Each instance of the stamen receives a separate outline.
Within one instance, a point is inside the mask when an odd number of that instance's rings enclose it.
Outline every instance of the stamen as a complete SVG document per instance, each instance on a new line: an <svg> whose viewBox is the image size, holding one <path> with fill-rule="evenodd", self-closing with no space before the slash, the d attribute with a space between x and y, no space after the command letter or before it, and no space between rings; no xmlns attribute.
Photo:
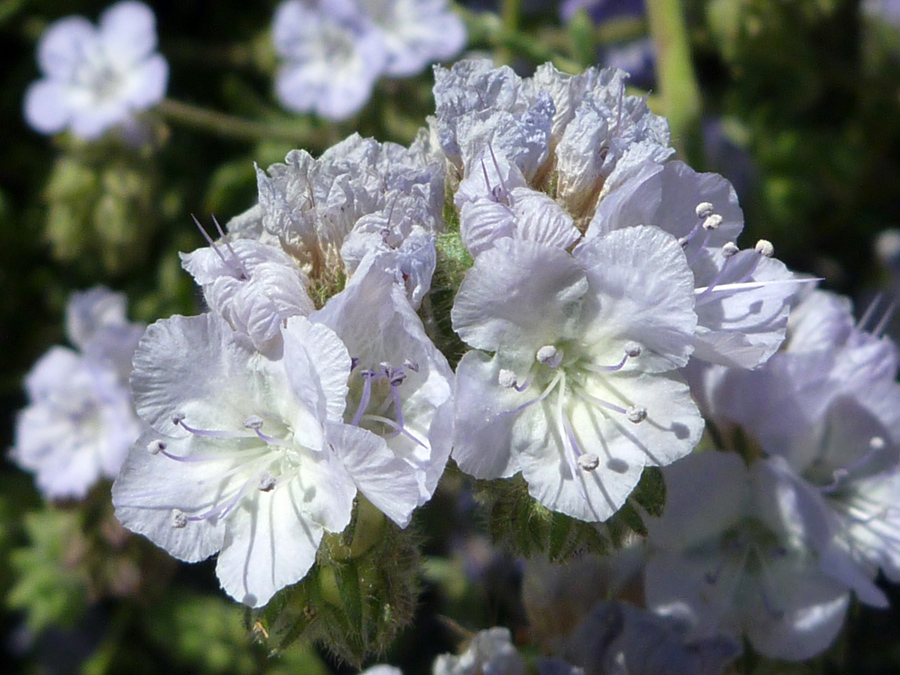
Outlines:
<svg viewBox="0 0 900 675"><path fill-rule="evenodd" d="M877 457L887 446L884 438L880 436L874 436L869 441L866 452L861 458L849 465L835 469L832 473L832 482L825 486L820 487L820 492L827 495L838 491L847 477L855 470L859 469L867 464Z"/></svg>
<svg viewBox="0 0 900 675"><path fill-rule="evenodd" d="M712 203L706 202L702 202L697 205L695 212L698 218L699 219L703 220L714 214L714 207Z"/></svg>
<svg viewBox="0 0 900 675"><path fill-rule="evenodd" d="M727 242L722 248L722 254L725 258L729 258L733 256L739 252L739 247L733 242Z"/></svg>
<svg viewBox="0 0 900 675"><path fill-rule="evenodd" d="M250 415L243 423L243 427L248 429L257 430L261 429L263 425L263 420L259 416L255 415Z"/></svg>
<svg viewBox="0 0 900 675"><path fill-rule="evenodd" d="M201 225L196 217L192 214L192 219L200 232L209 245L228 268L235 272L240 280L248 280L250 276L239 257L233 249L227 239L220 225L213 215L213 221L229 252L233 256L233 260L229 261L214 241Z"/></svg>
<svg viewBox="0 0 900 675"><path fill-rule="evenodd" d="M273 474L267 470L260 475L258 486L259 491L264 492L269 492L275 488L277 481Z"/></svg>
<svg viewBox="0 0 900 675"><path fill-rule="evenodd" d="M774 248L773 244L769 241L764 239L760 239L757 243L754 248L761 256L769 258L773 257L774 253Z"/></svg>
<svg viewBox="0 0 900 675"><path fill-rule="evenodd" d="M368 406L371 398L371 390L372 386L371 381L375 374L370 368L359 372L364 381L363 390L358 408L353 420L351 423L354 426L358 426L359 422Z"/></svg>
<svg viewBox="0 0 900 675"><path fill-rule="evenodd" d="M622 369L629 358L637 358L642 352L642 348L637 342L629 341L624 346L624 354L620 362L611 366L606 366L589 363L582 365L583 369L599 374L612 372L616 372Z"/></svg>
<svg viewBox="0 0 900 675"><path fill-rule="evenodd" d="M591 472L597 469L601 459L595 454L589 452L578 457L577 462L578 464L584 471Z"/></svg>
<svg viewBox="0 0 900 675"><path fill-rule="evenodd" d="M394 429L394 435L402 434L406 436L423 448L427 448L426 444L417 438L408 430L393 420L382 416L370 414L367 414L362 417L362 420L382 423Z"/></svg>
<svg viewBox="0 0 900 675"><path fill-rule="evenodd" d="M712 214L703 220L702 226L704 230L711 231L717 230L723 221L722 215L716 214Z"/></svg>
<svg viewBox="0 0 900 675"><path fill-rule="evenodd" d="M158 439L153 441L152 441L147 445L147 449L150 454L155 455L165 450L167 446L166 443Z"/></svg>
<svg viewBox="0 0 900 675"><path fill-rule="evenodd" d="M509 369L500 369L498 376L498 382L501 387L506 388L511 388L516 387L517 381L515 373Z"/></svg>
<svg viewBox="0 0 900 675"><path fill-rule="evenodd" d="M641 406L630 406L626 412L627 419L631 422L637 424L645 420L648 413L646 408Z"/></svg>
<svg viewBox="0 0 900 675"><path fill-rule="evenodd" d="M545 345L538 350L536 354L536 360L552 368L555 368L559 366L563 357L562 353L552 345Z"/></svg>
<svg viewBox="0 0 900 675"><path fill-rule="evenodd" d="M172 528L177 529L182 529L186 527L188 523L188 518L184 512L178 509L173 509L171 515L171 524Z"/></svg>
<svg viewBox="0 0 900 675"><path fill-rule="evenodd" d="M194 435L213 438L223 438L228 439L247 438L244 436L228 431L205 430L193 428L184 422L185 417L183 413L178 413L172 417L173 424L180 426L185 430Z"/></svg>
<svg viewBox="0 0 900 675"><path fill-rule="evenodd" d="M883 298L883 293L879 292L869 304L863 315L856 324L858 330L866 330L866 327L875 314L878 306Z"/></svg>

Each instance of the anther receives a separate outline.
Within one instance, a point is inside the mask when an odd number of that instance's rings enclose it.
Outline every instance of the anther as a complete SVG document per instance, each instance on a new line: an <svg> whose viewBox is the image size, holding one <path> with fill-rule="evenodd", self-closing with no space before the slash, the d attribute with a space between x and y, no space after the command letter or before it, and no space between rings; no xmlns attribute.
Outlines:
<svg viewBox="0 0 900 675"><path fill-rule="evenodd" d="M626 416L629 421L636 424L645 420L648 414L647 409L641 406L630 406L626 411Z"/></svg>
<svg viewBox="0 0 900 675"><path fill-rule="evenodd" d="M754 248L761 256L769 258L774 255L774 247L772 243L764 239L760 239L756 244Z"/></svg>
<svg viewBox="0 0 900 675"><path fill-rule="evenodd" d="M268 471L264 471L260 476L258 486L259 491L264 492L269 492L275 488L277 481L273 474Z"/></svg>
<svg viewBox="0 0 900 675"><path fill-rule="evenodd" d="M871 451L881 451L886 447L886 443L883 437L877 436L871 438L869 442L869 447Z"/></svg>
<svg viewBox="0 0 900 675"><path fill-rule="evenodd" d="M263 425L263 420L259 416L255 415L250 415L243 423L243 427L248 429L257 430L261 429Z"/></svg>
<svg viewBox="0 0 900 675"><path fill-rule="evenodd" d="M725 258L729 258L737 254L740 250L738 246L733 242L727 242L722 248L722 254Z"/></svg>
<svg viewBox="0 0 900 675"><path fill-rule="evenodd" d="M147 445L147 449L150 454L155 455L165 450L167 446L166 443L158 439L152 441Z"/></svg>
<svg viewBox="0 0 900 675"><path fill-rule="evenodd" d="M715 230L722 224L723 220L722 216L718 214L713 214L704 219L702 226L705 230L710 231Z"/></svg>
<svg viewBox="0 0 900 675"><path fill-rule="evenodd" d="M512 388L516 386L517 380L514 371L507 369L500 369L498 376L498 384L504 388Z"/></svg>
<svg viewBox="0 0 900 675"><path fill-rule="evenodd" d="M419 372L419 367L417 363L408 359L404 361L404 369L407 369L417 373Z"/></svg>
<svg viewBox="0 0 900 675"><path fill-rule="evenodd" d="M540 362L553 368L556 368L562 362L562 354L553 345L546 345L537 350L536 359Z"/></svg>
<svg viewBox="0 0 900 675"><path fill-rule="evenodd" d="M587 472L592 472L598 468L600 461L599 457L597 455L590 453L580 455L577 459L577 462L580 468Z"/></svg>
<svg viewBox="0 0 900 675"><path fill-rule="evenodd" d="M185 418L185 414L180 412L173 415L172 420L173 424L177 426L183 422Z"/></svg>
<svg viewBox="0 0 900 675"><path fill-rule="evenodd" d="M714 207L712 203L706 202L702 202L697 205L695 212L699 219L705 219L711 216L714 212Z"/></svg>
<svg viewBox="0 0 900 675"><path fill-rule="evenodd" d="M174 529L181 529L185 528L188 523L188 518L185 513L178 509L173 509L171 516L171 524Z"/></svg>
<svg viewBox="0 0 900 675"><path fill-rule="evenodd" d="M642 353L642 349L641 345L636 342L630 341L625 344L624 349L626 355L630 358L634 358L638 357Z"/></svg>

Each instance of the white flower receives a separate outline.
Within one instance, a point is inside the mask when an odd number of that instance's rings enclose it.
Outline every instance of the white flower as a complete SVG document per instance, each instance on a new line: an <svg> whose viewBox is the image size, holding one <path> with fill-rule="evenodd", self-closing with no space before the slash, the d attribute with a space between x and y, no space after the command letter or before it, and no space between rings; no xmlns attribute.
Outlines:
<svg viewBox="0 0 900 675"><path fill-rule="evenodd" d="M779 261L771 257L769 247L763 244L753 249L738 251L735 242L743 227L743 218L734 189L723 177L712 173L698 173L677 160L663 165L647 160L638 167L638 172L601 201L585 235L586 240L617 229L643 224L658 226L679 239L694 275L698 322L694 358L736 367L753 368L765 362L778 348L784 337L791 300L800 287L800 281Z"/></svg>
<svg viewBox="0 0 900 675"><path fill-rule="evenodd" d="M627 603L599 601L572 633L562 652L567 661L583 667L585 675L657 675L661 673L684 673L692 675L718 675L741 653L741 647L734 639L720 635L693 640L688 638L689 625L675 617L659 616L646 609L635 607Z"/></svg>
<svg viewBox="0 0 900 675"><path fill-rule="evenodd" d="M432 675L477 675L483 673L494 675L524 675L527 671L525 661L512 644L511 635L507 628L493 628L481 631L474 636L463 653L457 656L447 654L438 656L433 665Z"/></svg>
<svg viewBox="0 0 900 675"><path fill-rule="evenodd" d="M452 411L453 374L446 359L425 334L424 327L407 299L404 288L397 284L393 274L374 266L363 273L358 273L343 291L330 299L323 309L310 314L310 321L328 326L345 343L353 364L349 379L348 406L343 414L345 422L371 431L383 437L389 449L415 469L419 487L419 505L426 503L433 494L450 454Z"/></svg>
<svg viewBox="0 0 900 675"><path fill-rule="evenodd" d="M23 468L35 472L38 487L47 498L56 499L69 497L82 498L101 477L115 478L128 449L141 432L141 426L134 412L127 384L132 354L144 327L128 323L124 313L125 297L97 287L88 292L73 294L67 307L67 328L71 340L81 351L55 346L37 362L24 381L30 404L19 414L16 425L16 444L12 449L12 459Z"/></svg>
<svg viewBox="0 0 900 675"><path fill-rule="evenodd" d="M355 133L315 159L303 151L291 151L283 164L271 165L267 171L257 170L259 205L227 225L232 234L280 247L297 262L314 284L327 284L342 276L351 276L366 255L388 254L382 262L385 268L401 275L412 274L404 280L413 301L418 302L427 290L433 270L433 240L427 235L439 233L443 228L444 175L442 165L427 161L419 150L362 138Z"/></svg>
<svg viewBox="0 0 900 675"><path fill-rule="evenodd" d="M117 516L128 529L143 534L178 558L193 563L218 552L217 575L227 594L252 607L263 606L280 589L303 578L312 565L324 532L341 532L350 522L353 501L358 491L395 522L405 527L420 497L414 468L394 455L381 437L343 422L352 361L344 345L330 329L298 316L288 318L283 332L284 358L272 361L236 339L232 330L213 313L194 317L175 317L150 325L136 352L132 387L138 413L152 428L132 448L112 491Z"/></svg>
<svg viewBox="0 0 900 675"><path fill-rule="evenodd" d="M391 77L408 77L421 72L428 63L450 59L459 53L465 45L467 36L464 24L460 17L448 9L446 0L357 0L360 7L380 29L388 57L384 75Z"/></svg>
<svg viewBox="0 0 900 675"><path fill-rule="evenodd" d="M458 292L452 312L453 327L474 350L467 353L458 365L453 455L461 469L479 478L508 477L521 471L533 496L549 508L586 521L606 521L625 501L646 466L663 466L688 453L698 441L703 423L685 383L672 371L688 362L695 323L691 272L675 239L654 227L622 230L579 246L573 256L560 248L504 237L478 256Z"/></svg>
<svg viewBox="0 0 900 675"><path fill-rule="evenodd" d="M693 638L711 637L720 631L737 636L744 634L757 651L768 657L794 661L805 660L825 650L840 630L849 602L849 586L822 571L815 541L821 534L816 514L805 510L793 483L767 461L755 461L749 469L736 453L710 451L694 454L664 469L667 489L666 509L662 518L647 520L653 552L646 568L645 589L648 606L656 612L681 617L692 624Z"/></svg>
<svg viewBox="0 0 900 675"><path fill-rule="evenodd" d="M351 0L333 0L321 1L287 0L277 8L273 25L273 33L276 51L285 60L276 77L276 94L282 105L299 112L313 112L327 119L343 120L358 112L370 97L375 83L387 66L389 55L380 32L368 17L363 14Z"/></svg>
<svg viewBox="0 0 900 675"><path fill-rule="evenodd" d="M529 185L540 190L553 183L555 199L577 220L590 219L598 202L635 173L645 161L663 163L671 154L667 121L652 114L643 99L625 94L626 73L613 68L599 70L592 68L577 76L564 75L548 63L538 68L533 78L521 78L508 67L496 68L487 60L469 60L456 63L450 70L435 68L436 117L433 123L446 158L466 178L482 176L486 149L516 165Z"/></svg>
<svg viewBox="0 0 900 675"><path fill-rule="evenodd" d="M210 246L181 256L183 266L203 288L204 297L211 310L220 315L235 331L248 337L256 349L274 358L280 357L281 343L281 324L287 317L308 315L314 308L306 289L306 279L295 261L279 248L248 239L238 239L233 242L223 235L218 244L209 239Z"/></svg>
<svg viewBox="0 0 900 675"><path fill-rule="evenodd" d="M111 6L101 15L98 28L80 16L67 17L53 23L42 36L38 45L38 62L44 78L31 85L26 92L24 110L26 119L33 128L42 133L56 133L69 128L75 136L93 140L113 126L130 123L136 113L149 109L164 99L168 77L168 64L156 51L155 15L147 5L133 0L127 0Z"/></svg>
<svg viewBox="0 0 900 675"><path fill-rule="evenodd" d="M896 506L900 493L900 387L897 383L898 355L896 345L855 325L848 301L817 290L808 293L791 316L785 347L761 369L748 372L715 367L695 371L696 389L709 415L726 441L736 424L795 486L799 500L807 511L818 513L824 533L816 541L823 565L833 575L845 580L868 605L884 606L886 598L872 583L880 567L892 579L900 578L900 510Z"/></svg>

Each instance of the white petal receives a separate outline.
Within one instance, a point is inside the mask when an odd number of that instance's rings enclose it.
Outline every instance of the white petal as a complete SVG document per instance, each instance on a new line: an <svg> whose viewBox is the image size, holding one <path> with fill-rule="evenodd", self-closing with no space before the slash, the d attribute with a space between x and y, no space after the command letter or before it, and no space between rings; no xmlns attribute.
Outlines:
<svg viewBox="0 0 900 675"><path fill-rule="evenodd" d="M419 488L414 468L410 464L394 455L383 439L368 431L345 424L332 423L327 426L327 440L344 465L360 492L375 506L400 526L405 528L409 523L413 511L419 503Z"/></svg>
<svg viewBox="0 0 900 675"><path fill-rule="evenodd" d="M119 66L124 68L142 60L155 50L157 42L155 16L152 9L144 3L133 0L126 0L112 5L104 11L99 20L100 36L108 57Z"/></svg>
<svg viewBox="0 0 900 675"><path fill-rule="evenodd" d="M321 526L306 519L297 509L293 481L282 488L277 488L270 493L260 493L256 499L241 506L229 521L216 568L217 575L224 590L236 600L252 607L260 607L266 604L277 591L302 579L315 561L315 557L323 532Z"/></svg>
<svg viewBox="0 0 900 675"><path fill-rule="evenodd" d="M694 312L694 279L680 246L672 236L655 227L636 227L612 232L605 236L589 240L576 249L575 256L585 267L590 287L585 315L590 324L585 333L595 340L629 340L638 342L645 351L639 358L642 369L666 370L685 365L691 352L697 318Z"/></svg>
<svg viewBox="0 0 900 675"><path fill-rule="evenodd" d="M533 360L535 352L543 346L576 334L576 327L581 318L582 299L587 289L587 282L577 262L565 251L537 243L503 239L479 256L468 272L457 294L451 314L454 329L470 346L487 350L514 350Z"/></svg>

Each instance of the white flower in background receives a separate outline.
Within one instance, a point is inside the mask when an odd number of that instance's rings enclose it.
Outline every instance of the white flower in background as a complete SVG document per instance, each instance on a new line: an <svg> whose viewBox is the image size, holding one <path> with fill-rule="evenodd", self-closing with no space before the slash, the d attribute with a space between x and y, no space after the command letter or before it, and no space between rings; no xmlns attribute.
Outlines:
<svg viewBox="0 0 900 675"><path fill-rule="evenodd" d="M572 255L557 247L504 237L476 258L457 294L451 314L455 331L474 349L463 356L457 369L453 457L462 470L482 479L509 477L521 471L531 494L546 507L586 521L605 521L620 507L636 485L645 466L663 466L691 452L704 425L686 384L674 371L688 362L695 325L692 275L677 240L657 228L643 227L614 232L581 245Z"/></svg>
<svg viewBox="0 0 900 675"><path fill-rule="evenodd" d="M692 640L688 638L690 626L676 617L660 616L646 609L636 607L624 602L599 601L572 633L561 653L567 662L583 668L584 675L658 675L662 673L683 673L693 675L718 675L741 653L741 647L734 639L721 635Z"/></svg>
<svg viewBox="0 0 900 675"><path fill-rule="evenodd" d="M481 631L472 638L462 655L454 656L449 654L438 656L433 665L432 675L476 675L489 673L493 675L524 675L527 671L525 660L518 652L512 642L511 635L508 629L499 627Z"/></svg>
<svg viewBox="0 0 900 675"><path fill-rule="evenodd" d="M35 364L25 381L30 404L18 415L16 426L16 443L11 452L13 460L21 467L35 473L38 488L48 499L83 498L94 484L104 477L111 479L116 476L130 446L141 433L142 427L134 412L127 384L132 354L144 329L142 325L129 323L125 316L125 297L102 287L72 295L67 308L67 328L70 340L79 350L55 346Z"/></svg>
<svg viewBox="0 0 900 675"><path fill-rule="evenodd" d="M358 492L403 528L419 502L419 484L413 466L394 455L381 436L343 422L352 362L345 346L331 329L298 316L287 318L283 332L283 359L270 360L243 341L214 313L187 318L178 316L150 325L135 354L132 386L137 412L152 429L133 446L112 491L117 518L128 528L144 535L182 561L195 562L218 553L217 574L226 593L252 607L264 606L278 590L303 578L313 564L324 532L341 532L350 522L354 498Z"/></svg>
<svg viewBox="0 0 900 675"><path fill-rule="evenodd" d="M448 9L446 0L287 0L278 7L272 26L276 52L285 60L276 77L276 95L284 106L298 112L313 112L327 119L343 120L358 112L370 98L376 81L382 76L407 77L417 74L429 63L451 58L461 51L466 41L465 27L461 19Z"/></svg>
<svg viewBox="0 0 900 675"><path fill-rule="evenodd" d="M389 55L380 32L370 19L362 13L352 0L288 0L279 6L274 17L273 32L276 52L284 59L276 77L276 96L285 107L298 112L313 112L327 119L343 120L358 112L369 99L375 83L387 67Z"/></svg>
<svg viewBox="0 0 900 675"><path fill-rule="evenodd" d="M755 461L749 469L736 453L709 451L694 454L664 469L667 495L665 514L660 519L648 518L651 552L645 575L645 590L648 607L659 613L682 618L691 625L691 639L709 638L721 632L736 636L745 635L756 650L767 657L796 661L805 660L825 650L840 631L850 599L849 585L823 571L816 548L822 533L817 513L804 509L794 484L767 461Z"/></svg>
<svg viewBox="0 0 900 675"><path fill-rule="evenodd" d="M76 136L90 140L98 137L112 127L133 122L135 114L151 108L164 98L168 79L168 63L156 50L157 42L154 12L144 3L129 0L110 6L101 16L97 27L81 16L67 17L51 24L38 42L38 62L44 78L32 84L25 94L24 112L27 122L39 132L50 134L69 129Z"/></svg>
<svg viewBox="0 0 900 675"><path fill-rule="evenodd" d="M795 488L798 504L821 520L822 534L816 541L823 568L852 586L862 602L882 607L887 600L872 582L881 568L892 581L900 579L900 470L900 387L897 383L898 351L891 340L863 330L867 319L856 325L847 299L820 291L808 292L791 316L785 346L762 368L753 372L714 367L693 370L696 392L724 443L728 444L737 427Z"/></svg>
<svg viewBox="0 0 900 675"><path fill-rule="evenodd" d="M586 240L617 229L640 225L656 225L678 238L694 275L698 322L694 358L736 367L753 368L765 362L778 348L784 338L791 300L802 284L780 261L773 258L771 244L763 241L753 249L739 251L735 242L743 227L743 217L734 189L723 177L712 173L697 173L682 162L674 161L662 165L649 161L641 165L637 173L601 202L585 234Z"/></svg>
<svg viewBox="0 0 900 675"><path fill-rule="evenodd" d="M388 58L384 74L390 77L409 77L422 71L428 64L449 59L457 55L465 45L467 37L464 23L460 17L448 9L448 0L357 0L359 7L380 29Z"/></svg>

